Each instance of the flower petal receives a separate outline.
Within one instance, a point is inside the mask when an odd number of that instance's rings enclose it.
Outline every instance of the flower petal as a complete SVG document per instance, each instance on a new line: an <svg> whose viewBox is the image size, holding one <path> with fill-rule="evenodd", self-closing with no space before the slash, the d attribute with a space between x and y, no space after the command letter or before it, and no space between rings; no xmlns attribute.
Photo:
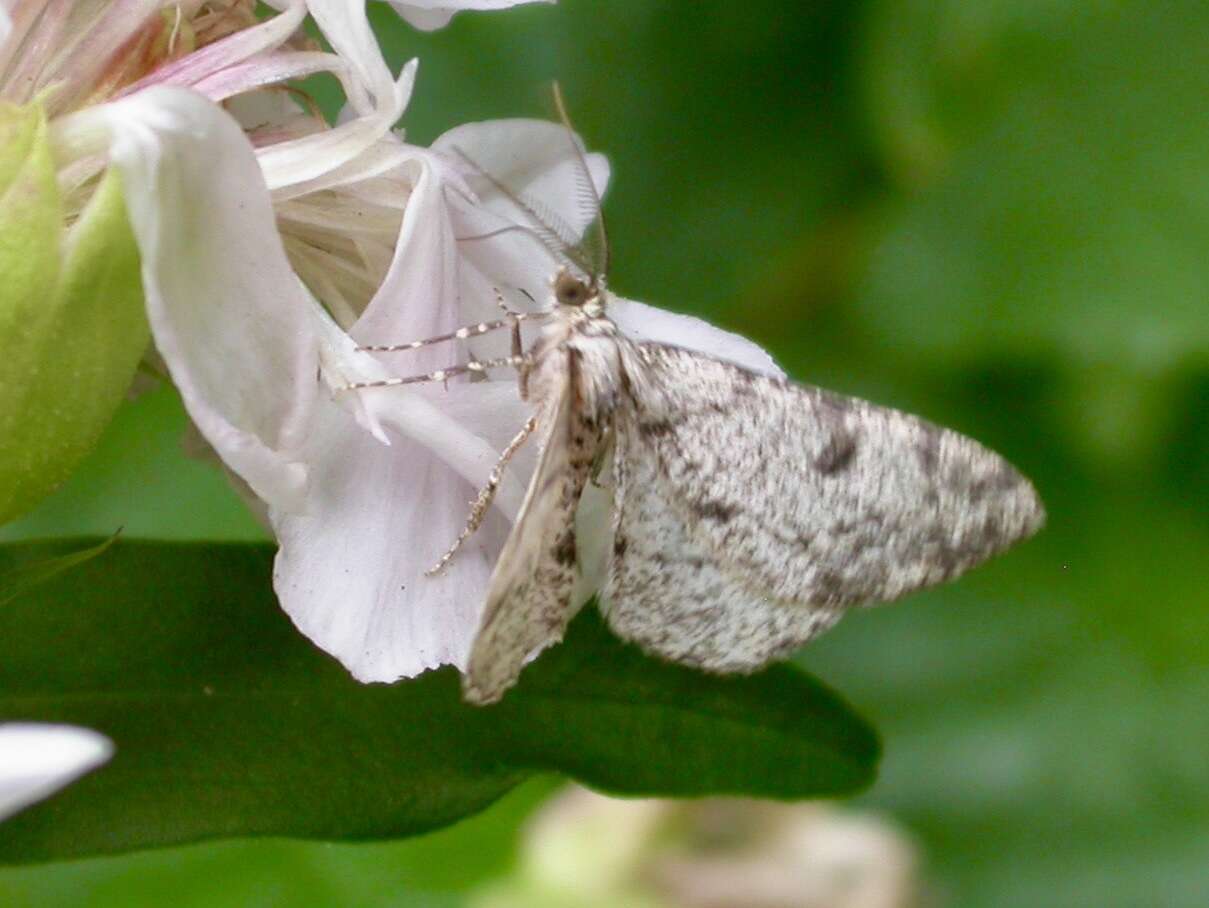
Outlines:
<svg viewBox="0 0 1209 908"><path fill-rule="evenodd" d="M70 726L23 723L0 724L0 820L49 795L108 760L113 752L113 745L106 737L88 729Z"/></svg>
<svg viewBox="0 0 1209 908"><path fill-rule="evenodd" d="M650 305L620 297L614 294L610 296L608 314L626 335L636 340L649 340L698 351L720 359L729 361L761 373L781 377L785 375L769 354L756 344L740 335L718 328L699 318L678 314Z"/></svg>
<svg viewBox="0 0 1209 908"><path fill-rule="evenodd" d="M296 451L305 434L317 387L318 343L306 310L311 300L290 268L276 230L273 211L257 161L238 125L230 116L197 94L182 89L152 88L120 101L83 111L76 129L103 128L108 131L111 159L123 173L127 207L140 249L148 312L155 341L196 425L225 461L266 501L279 506L300 500L307 470Z"/></svg>
<svg viewBox="0 0 1209 908"><path fill-rule="evenodd" d="M294 187L294 194L312 191L308 183L362 155L387 134L406 108L414 83L417 61L413 59L404 66L388 97L376 111L302 138L277 143L262 149L258 153L265 180L269 188L279 193L288 187Z"/></svg>
<svg viewBox="0 0 1209 908"><path fill-rule="evenodd" d="M336 407L323 407L304 452L314 474L304 512L274 512L272 516L280 545L273 580L282 605L303 633L342 662L358 680L388 682L448 663L462 667L478 624L484 590L510 524L496 509L438 577L424 575L462 530L468 509L454 504L471 501L477 489L418 442L395 435L387 447L357 429L350 415ZM468 385L469 403L483 402L473 424L482 429L493 421L497 447L525 419L517 398ZM495 457L489 456L482 461L480 479L485 479Z"/></svg>
<svg viewBox="0 0 1209 908"><path fill-rule="evenodd" d="M526 3L537 2L552 3L556 0L391 0L391 4L402 18L414 27L424 30L434 30L446 26L455 13L464 10L498 10Z"/></svg>
<svg viewBox="0 0 1209 908"><path fill-rule="evenodd" d="M328 72L338 77L346 94L358 90L358 84L349 77L343 61L337 55L315 51L285 51L263 54L253 59L241 62L205 76L187 86L214 101L224 100L268 86L278 85L318 73Z"/></svg>
<svg viewBox="0 0 1209 908"><path fill-rule="evenodd" d="M291 0L280 14L249 28L242 29L182 57L159 66L144 78L125 89L120 95L127 96L152 85L189 87L222 71L280 46L299 28L306 16L307 6L303 0Z"/></svg>
<svg viewBox="0 0 1209 908"><path fill-rule="evenodd" d="M393 107L397 93L397 86L383 57L376 37L368 21L364 0L306 0L306 6L333 50L345 60L360 82L368 91L374 105L357 111L361 114L375 113ZM351 96L348 101L356 107L358 100ZM397 114L387 124L388 129L398 118Z"/></svg>

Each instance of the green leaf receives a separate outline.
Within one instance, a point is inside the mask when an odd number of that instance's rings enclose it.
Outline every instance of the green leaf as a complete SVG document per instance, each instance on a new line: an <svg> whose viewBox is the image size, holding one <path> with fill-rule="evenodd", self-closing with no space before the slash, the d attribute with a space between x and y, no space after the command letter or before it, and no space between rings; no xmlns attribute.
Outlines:
<svg viewBox="0 0 1209 908"><path fill-rule="evenodd" d="M457 673L447 669L391 686L358 684L292 628L270 591L271 549L263 546L119 542L104 555L37 587L0 609L0 719L66 721L98 729L115 740L118 754L105 769L5 824L0 860L14 862L63 858L229 836L266 835L343 839L406 836L439 827L480 810L532 773L558 771L604 789L632 794L684 796L723 792L795 799L854 792L871 782L879 748L872 730L833 693L795 668L780 665L753 677L722 679L652 660L612 637L593 614L575 621L565 642L536 660L501 705L480 709L461 703ZM0 548L0 572L59 555L64 545L30 544Z"/></svg>
<svg viewBox="0 0 1209 908"><path fill-rule="evenodd" d="M70 212L60 196L45 118L38 105L22 108L0 102L0 345L5 350L0 362L0 524L25 512L65 480L98 438L125 395L149 337L140 282L138 252L128 225L119 178L115 172L105 173L81 210Z"/></svg>

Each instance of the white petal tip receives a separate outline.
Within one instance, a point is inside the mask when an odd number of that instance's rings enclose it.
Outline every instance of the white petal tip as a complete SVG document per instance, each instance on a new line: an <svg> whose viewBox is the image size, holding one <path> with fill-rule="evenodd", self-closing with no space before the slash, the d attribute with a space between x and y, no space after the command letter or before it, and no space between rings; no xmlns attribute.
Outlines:
<svg viewBox="0 0 1209 908"><path fill-rule="evenodd" d="M73 726L26 723L0 724L0 817L7 816L49 795L110 759L114 751L113 743L106 737L92 730Z"/></svg>

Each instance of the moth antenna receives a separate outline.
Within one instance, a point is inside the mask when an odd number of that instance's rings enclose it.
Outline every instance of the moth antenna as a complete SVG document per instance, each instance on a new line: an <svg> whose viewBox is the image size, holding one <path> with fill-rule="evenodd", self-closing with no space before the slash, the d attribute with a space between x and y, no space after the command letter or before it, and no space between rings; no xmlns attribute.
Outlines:
<svg viewBox="0 0 1209 908"><path fill-rule="evenodd" d="M543 204L514 191L475 161L460 148L455 146L454 150L464 162L490 183L494 188L519 207L533 222L533 226L517 225L517 229L526 229L560 262L572 265L590 275L591 269L587 263L576 251L577 236L567 223ZM511 228L502 228L500 232ZM481 237L470 237L475 240Z"/></svg>
<svg viewBox="0 0 1209 908"><path fill-rule="evenodd" d="M576 133L567 111L560 85L556 80L552 86L553 100L560 120L565 128L576 166L576 195L581 204L590 204L595 216L589 228L595 235L592 263L595 267L589 273L597 281L609 273L610 251L602 201L594 182L584 153L576 139Z"/></svg>
<svg viewBox="0 0 1209 908"><path fill-rule="evenodd" d="M570 265L577 265L566 254L562 247L561 242L555 234L543 226L537 227L526 224L508 224L482 233L458 235L455 239L460 242L481 241L515 231L527 234L542 245L553 256L563 264Z"/></svg>

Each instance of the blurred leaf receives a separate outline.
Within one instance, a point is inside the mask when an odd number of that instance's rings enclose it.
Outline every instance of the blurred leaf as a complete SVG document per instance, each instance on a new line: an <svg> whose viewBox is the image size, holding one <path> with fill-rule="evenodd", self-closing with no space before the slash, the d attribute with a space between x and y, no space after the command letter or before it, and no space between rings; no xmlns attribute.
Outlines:
<svg viewBox="0 0 1209 908"><path fill-rule="evenodd" d="M1000 0L888 0L875 6L863 59L872 115L889 169L921 190L903 199L873 259L859 314L871 330L906 354L967 363L986 356L1055 356L1074 368L1109 365L1138 381L1209 355L1209 326L1204 302L1209 291L1209 261L1203 253L1209 234L1209 145L1204 124L1209 116L1209 6L1199 2L1058 4L1049 2L1005 3Z"/></svg>
<svg viewBox="0 0 1209 908"><path fill-rule="evenodd" d="M457 674L448 669L392 686L358 684L289 626L269 588L271 548L245 545L183 545L127 542L0 609L0 717L72 722L101 730L115 740L118 754L106 769L5 824L0 860L21 862L142 848L218 836L277 835L339 839L404 836L443 826L486 806L531 773L554 770L619 793L683 796L725 792L791 798L850 793L870 783L879 751L874 733L826 687L785 665L748 678L720 679L649 659L612 637L592 614L575 622L566 641L535 662L501 705L480 710L460 702ZM0 550L0 571L59 555L64 545L12 545Z"/></svg>

